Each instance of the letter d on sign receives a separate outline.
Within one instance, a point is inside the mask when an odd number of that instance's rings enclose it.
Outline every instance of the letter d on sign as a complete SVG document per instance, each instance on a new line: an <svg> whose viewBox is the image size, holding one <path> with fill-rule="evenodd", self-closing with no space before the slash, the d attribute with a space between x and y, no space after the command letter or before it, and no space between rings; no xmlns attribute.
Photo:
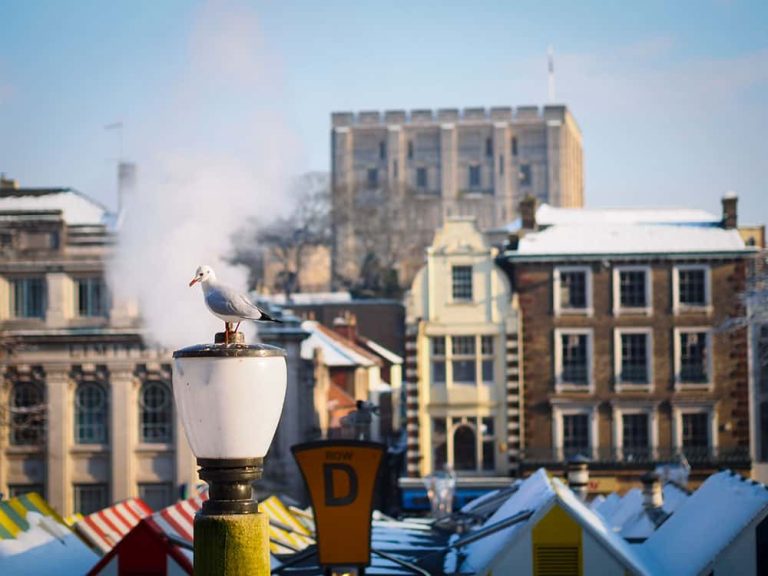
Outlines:
<svg viewBox="0 0 768 576"><path fill-rule="evenodd" d="M325 505L329 507L349 505L356 500L358 493L358 480L356 472L350 465L341 463L324 463L323 467L325 491ZM347 480L347 484L345 493L341 491L341 486L342 482L334 482L341 476L346 476Z"/></svg>
<svg viewBox="0 0 768 576"><path fill-rule="evenodd" d="M371 442L344 440L330 440L293 446L292 451L302 473L311 499L317 534L319 563L324 566L368 566L370 561L371 517L373 506L373 496L379 467L386 449L383 445Z"/></svg>

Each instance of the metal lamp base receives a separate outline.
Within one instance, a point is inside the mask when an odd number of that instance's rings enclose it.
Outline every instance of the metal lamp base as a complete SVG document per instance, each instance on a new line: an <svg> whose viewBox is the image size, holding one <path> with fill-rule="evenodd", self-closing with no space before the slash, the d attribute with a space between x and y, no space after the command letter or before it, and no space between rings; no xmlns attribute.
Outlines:
<svg viewBox="0 0 768 576"><path fill-rule="evenodd" d="M199 477L209 485L209 499L202 504L202 515L253 514L258 513L258 503L255 499L253 493L252 482L261 478L263 466L263 458L226 459L218 459L198 458L197 463L200 468Z"/></svg>

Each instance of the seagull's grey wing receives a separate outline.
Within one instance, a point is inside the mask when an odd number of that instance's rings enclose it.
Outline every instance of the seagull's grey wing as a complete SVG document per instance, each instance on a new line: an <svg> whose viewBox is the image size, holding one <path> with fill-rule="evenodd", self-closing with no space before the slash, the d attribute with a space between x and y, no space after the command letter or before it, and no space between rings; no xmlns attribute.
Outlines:
<svg viewBox="0 0 768 576"><path fill-rule="evenodd" d="M206 303L213 312L225 316L236 316L249 319L258 319L262 316L262 311L248 300L245 296L230 288L222 286L218 286L206 295Z"/></svg>

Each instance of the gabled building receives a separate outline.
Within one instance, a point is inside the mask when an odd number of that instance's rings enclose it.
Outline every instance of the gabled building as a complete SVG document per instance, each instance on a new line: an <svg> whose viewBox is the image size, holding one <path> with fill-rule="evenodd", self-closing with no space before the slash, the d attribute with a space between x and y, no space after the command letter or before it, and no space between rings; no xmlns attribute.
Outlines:
<svg viewBox="0 0 768 576"><path fill-rule="evenodd" d="M436 233L432 245L426 250L426 263L417 274L407 298L406 341L407 475L413 479L451 468L458 474L460 491L474 483L472 478L495 477L516 473L519 461L521 414L521 390L519 377L518 320L507 276L494 262L496 254L472 218L449 219Z"/></svg>
<svg viewBox="0 0 768 576"><path fill-rule="evenodd" d="M525 391L524 464L530 470L544 464L552 470L562 469L565 460L579 454L589 457L595 490L606 492L625 489L653 464L685 460L691 465L691 479L697 483L723 465L750 473L749 436L748 345L745 330L725 332L718 329L727 319L743 314L739 298L746 284L747 264L757 251L745 244L737 228L736 197L725 197L722 217L687 209L566 209L538 206L532 197L521 205L521 224L499 261L510 273L522 318Z"/></svg>

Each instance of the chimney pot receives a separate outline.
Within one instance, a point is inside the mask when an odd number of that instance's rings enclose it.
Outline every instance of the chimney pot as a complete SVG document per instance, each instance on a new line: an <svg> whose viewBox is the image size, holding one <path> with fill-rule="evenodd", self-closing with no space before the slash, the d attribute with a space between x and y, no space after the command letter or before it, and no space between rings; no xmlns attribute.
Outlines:
<svg viewBox="0 0 768 576"><path fill-rule="evenodd" d="M663 506L663 493L659 474L652 471L642 475L641 480L643 487L642 493L643 495L643 505L645 509L661 509Z"/></svg>
<svg viewBox="0 0 768 576"><path fill-rule="evenodd" d="M587 492L589 480L588 458L582 455L577 455L568 461L568 467L567 478L569 487L580 500L586 501L587 497Z"/></svg>
<svg viewBox="0 0 768 576"><path fill-rule="evenodd" d="M737 211L738 197L735 192L729 191L722 197L722 227L725 229L736 229L738 225Z"/></svg>
<svg viewBox="0 0 768 576"><path fill-rule="evenodd" d="M522 225L523 230L537 230L536 213L538 205L538 201L533 195L527 195L520 203L519 208Z"/></svg>

